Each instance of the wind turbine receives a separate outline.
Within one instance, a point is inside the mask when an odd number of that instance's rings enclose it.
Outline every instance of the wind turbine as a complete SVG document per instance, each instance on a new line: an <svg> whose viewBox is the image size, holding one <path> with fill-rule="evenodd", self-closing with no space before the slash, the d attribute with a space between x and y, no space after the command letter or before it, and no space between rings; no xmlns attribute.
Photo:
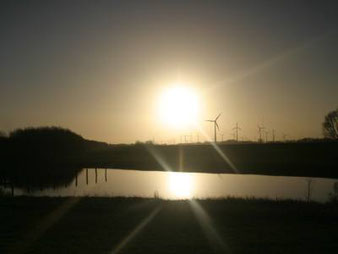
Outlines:
<svg viewBox="0 0 338 254"><path fill-rule="evenodd" d="M206 121L215 123L214 124L214 140L215 144L217 142L217 138L216 129L216 127L218 131L219 129L219 125L218 127L217 121L221 114L220 112L217 117L213 120L206 120Z"/></svg>
<svg viewBox="0 0 338 254"><path fill-rule="evenodd" d="M259 138L259 142L262 143L263 142L262 135L262 131L266 130L265 129L265 127L264 126L260 126L258 125Z"/></svg>
<svg viewBox="0 0 338 254"><path fill-rule="evenodd" d="M275 129L273 129L272 132L272 141L275 142Z"/></svg>
<svg viewBox="0 0 338 254"><path fill-rule="evenodd" d="M236 140L238 143L238 131L242 130L241 129L241 127L240 129L237 122L236 125L233 129L233 130L237 131L235 132L236 134Z"/></svg>

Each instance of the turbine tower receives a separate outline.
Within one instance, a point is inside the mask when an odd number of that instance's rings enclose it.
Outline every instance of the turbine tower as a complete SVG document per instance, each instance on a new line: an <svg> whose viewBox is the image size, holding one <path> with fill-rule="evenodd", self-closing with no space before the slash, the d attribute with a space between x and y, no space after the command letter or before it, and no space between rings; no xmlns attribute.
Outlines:
<svg viewBox="0 0 338 254"><path fill-rule="evenodd" d="M240 128L239 127L237 122L236 125L233 129L233 130L237 131L235 132L236 134L236 140L238 143L238 132L242 129Z"/></svg>
<svg viewBox="0 0 338 254"><path fill-rule="evenodd" d="M273 129L272 132L272 141L275 142L275 129Z"/></svg>
<svg viewBox="0 0 338 254"><path fill-rule="evenodd" d="M262 131L264 131L265 127L264 126L260 126L258 125L259 138L259 142L262 143L263 142L262 135Z"/></svg>
<svg viewBox="0 0 338 254"><path fill-rule="evenodd" d="M215 144L217 142L217 138L216 129L216 127L218 131L219 129L219 125L218 127L217 121L221 114L220 112L219 115L213 120L206 120L206 121L215 123L214 124L214 140Z"/></svg>
<svg viewBox="0 0 338 254"><path fill-rule="evenodd" d="M270 132L266 131L264 132L265 134L265 141L267 144L268 140L268 133Z"/></svg>

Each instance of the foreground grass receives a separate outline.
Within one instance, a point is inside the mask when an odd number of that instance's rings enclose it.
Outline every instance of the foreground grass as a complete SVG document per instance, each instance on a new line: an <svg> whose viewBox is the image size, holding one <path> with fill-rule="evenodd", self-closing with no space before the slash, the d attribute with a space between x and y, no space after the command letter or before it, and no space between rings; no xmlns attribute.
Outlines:
<svg viewBox="0 0 338 254"><path fill-rule="evenodd" d="M170 253L307 253L338 253L338 206L334 204L327 204L309 203L294 201L279 201L232 199L181 201L166 201L154 199L128 198L63 198L1 197L0 202L0 253L118 253Z"/></svg>

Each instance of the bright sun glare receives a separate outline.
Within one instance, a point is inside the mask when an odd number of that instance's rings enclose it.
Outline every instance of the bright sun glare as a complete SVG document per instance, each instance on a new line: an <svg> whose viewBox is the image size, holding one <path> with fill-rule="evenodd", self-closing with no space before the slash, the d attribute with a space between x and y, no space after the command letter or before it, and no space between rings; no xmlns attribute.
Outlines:
<svg viewBox="0 0 338 254"><path fill-rule="evenodd" d="M176 198L180 198L178 199L185 198L191 198L192 192L192 176L188 174L184 173L171 172L169 178L169 187L170 191L174 196Z"/></svg>
<svg viewBox="0 0 338 254"><path fill-rule="evenodd" d="M175 128L184 128L193 127L197 123L198 113L198 98L194 90L184 86L174 86L163 91L163 92L160 98L159 113L161 119L163 123Z"/></svg>

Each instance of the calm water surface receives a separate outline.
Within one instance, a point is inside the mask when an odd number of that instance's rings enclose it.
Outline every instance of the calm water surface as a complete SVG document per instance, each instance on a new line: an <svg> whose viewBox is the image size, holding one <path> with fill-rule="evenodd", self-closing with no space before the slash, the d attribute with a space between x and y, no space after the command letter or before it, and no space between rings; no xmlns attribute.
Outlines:
<svg viewBox="0 0 338 254"><path fill-rule="evenodd" d="M27 193L21 190L16 190L16 195L22 194L36 196L46 195L49 196L108 196L112 197L117 196L158 197L167 199L198 198L218 198L231 196L240 197L244 197L294 199L306 199L308 187L309 178L299 177L266 176L254 175L211 174L203 173L181 173L149 171L123 170L115 169L83 169L70 185L59 188L50 188L42 191L38 191ZM311 199L317 201L324 202L328 200L329 193L333 191L333 185L336 180L319 178L312 178L311 186Z"/></svg>

